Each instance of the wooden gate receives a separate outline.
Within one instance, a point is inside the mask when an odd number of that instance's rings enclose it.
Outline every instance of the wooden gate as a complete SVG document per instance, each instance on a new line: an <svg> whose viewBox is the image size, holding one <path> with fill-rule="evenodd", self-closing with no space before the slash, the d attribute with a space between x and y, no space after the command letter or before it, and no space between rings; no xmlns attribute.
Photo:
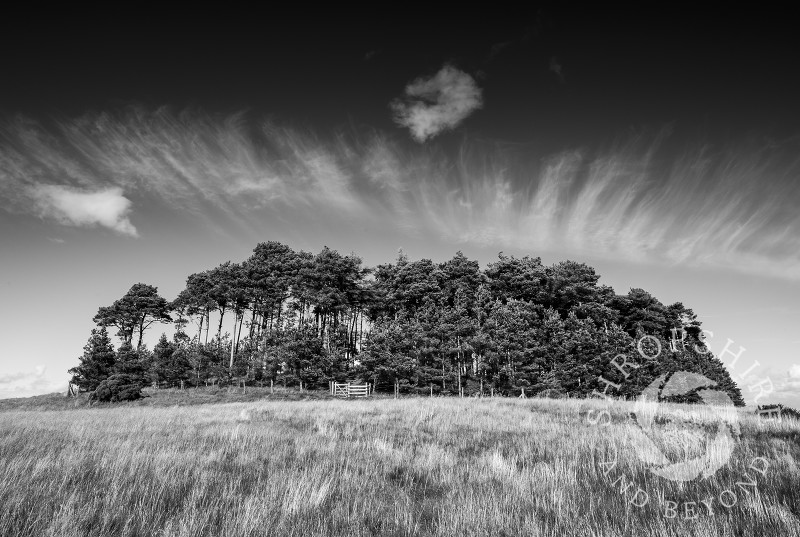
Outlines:
<svg viewBox="0 0 800 537"><path fill-rule="evenodd" d="M369 384L358 385L350 384L348 387L348 397L365 397L369 396Z"/></svg>
<svg viewBox="0 0 800 537"><path fill-rule="evenodd" d="M349 397L349 384L345 383L333 383L333 395L339 397Z"/></svg>
<svg viewBox="0 0 800 537"><path fill-rule="evenodd" d="M360 384L362 385L347 383L342 383L330 382L330 392L332 396L345 398L354 397L368 397L371 393L371 384Z"/></svg>

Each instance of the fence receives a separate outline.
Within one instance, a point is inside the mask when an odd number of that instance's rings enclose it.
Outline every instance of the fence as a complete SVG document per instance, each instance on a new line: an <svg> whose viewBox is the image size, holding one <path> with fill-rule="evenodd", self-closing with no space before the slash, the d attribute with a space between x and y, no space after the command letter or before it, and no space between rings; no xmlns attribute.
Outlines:
<svg viewBox="0 0 800 537"><path fill-rule="evenodd" d="M761 418L765 419L781 421L787 419L791 419L800 420L800 412L796 409L779 404L774 404L772 405L759 405L756 410L756 414Z"/></svg>
<svg viewBox="0 0 800 537"><path fill-rule="evenodd" d="M339 383L330 381L330 394L337 397L343 397L347 398L352 397L369 397L372 393L372 388L371 384L363 384Z"/></svg>

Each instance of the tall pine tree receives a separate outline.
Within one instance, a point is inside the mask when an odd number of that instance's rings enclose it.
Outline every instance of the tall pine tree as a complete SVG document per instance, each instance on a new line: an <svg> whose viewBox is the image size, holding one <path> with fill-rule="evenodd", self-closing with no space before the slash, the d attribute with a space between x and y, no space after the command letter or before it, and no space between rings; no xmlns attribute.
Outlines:
<svg viewBox="0 0 800 537"><path fill-rule="evenodd" d="M84 352L80 359L80 365L70 369L69 373L73 375L70 382L78 387L81 392L90 392L95 390L100 383L112 374L116 359L115 352L105 327L93 329L90 337L84 348Z"/></svg>

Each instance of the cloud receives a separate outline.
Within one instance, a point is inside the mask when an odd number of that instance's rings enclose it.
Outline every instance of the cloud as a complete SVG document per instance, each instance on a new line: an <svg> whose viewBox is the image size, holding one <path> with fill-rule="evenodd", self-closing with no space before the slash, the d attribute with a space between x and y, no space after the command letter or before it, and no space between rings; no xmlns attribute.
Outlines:
<svg viewBox="0 0 800 537"><path fill-rule="evenodd" d="M758 403L782 403L789 406L800 408L800 364L793 364L785 374L771 374L772 367L760 372L756 372L749 374L744 380L736 379L747 399L750 395L748 395L748 387L755 386L761 382L765 386L772 385L772 392ZM758 388L756 388L754 393L758 393Z"/></svg>
<svg viewBox="0 0 800 537"><path fill-rule="evenodd" d="M788 398L794 398L796 402L793 404L800 404L800 364L794 364L789 369L784 382L780 383L776 390L781 395Z"/></svg>
<svg viewBox="0 0 800 537"><path fill-rule="evenodd" d="M794 407L800 409L800 364L793 364L784 375L770 375L770 368L760 374L751 374L743 381L738 382L746 399L749 401L760 388L756 387L760 382L766 389L771 383L772 387L772 391L757 403L762 404L770 404L781 403L787 406ZM749 387L755 387L754 392L749 393Z"/></svg>
<svg viewBox="0 0 800 537"><path fill-rule="evenodd" d="M563 68L561 64L555 56L550 58L549 66L549 70L553 72L558 78L561 83L565 83L565 78L563 72Z"/></svg>
<svg viewBox="0 0 800 537"><path fill-rule="evenodd" d="M796 396L800 396L800 364L793 364L787 373L787 377L784 386L784 391L790 392L791 394Z"/></svg>
<svg viewBox="0 0 800 537"><path fill-rule="evenodd" d="M0 375L0 399L4 398L25 397L46 393L51 393L57 391L66 390L67 381L55 381L46 377L46 370L45 366L39 365L32 371L12 373Z"/></svg>
<svg viewBox="0 0 800 537"><path fill-rule="evenodd" d="M33 194L40 217L51 218L65 225L80 227L103 226L120 234L136 237L138 232L129 219L131 201L124 197L121 188L113 187L96 191L83 191L60 185L40 185L34 188Z"/></svg>
<svg viewBox="0 0 800 537"><path fill-rule="evenodd" d="M800 279L800 182L800 139L770 144L751 140L717 147L670 138L669 131L635 135L604 147L578 147L554 153L518 152L483 142L467 142L452 155L439 147L410 147L379 132L339 132L326 135L279 126L243 115L214 116L191 110L129 108L118 113L92 114L42 125L24 119L0 124L0 208L11 212L40 215L74 225L101 225L121 233L135 232L126 214L130 199L147 199L149 212L166 211L249 241L263 240L263 229L311 234L316 231L366 229L376 234L395 233L495 248L651 264L689 266Z"/></svg>
<svg viewBox="0 0 800 537"><path fill-rule="evenodd" d="M395 122L410 129L413 138L419 142L423 142L446 130L453 129L471 114L482 106L482 92L470 75L450 65L445 65L434 76L427 78L419 78L405 87L405 99L396 99L391 104Z"/></svg>

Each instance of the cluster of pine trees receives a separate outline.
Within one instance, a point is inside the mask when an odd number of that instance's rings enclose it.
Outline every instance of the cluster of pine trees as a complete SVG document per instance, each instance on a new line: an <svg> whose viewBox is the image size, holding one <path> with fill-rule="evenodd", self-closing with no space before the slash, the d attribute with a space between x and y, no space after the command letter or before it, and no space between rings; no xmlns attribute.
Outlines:
<svg viewBox="0 0 800 537"><path fill-rule="evenodd" d="M325 387L330 380L371 381L379 391L398 388L404 393L470 394L490 392L506 395L546 393L584 397L606 388L608 380L619 385L616 395L635 397L659 375L680 370L703 374L728 393L736 404L744 404L740 392L722 363L705 348L700 324L692 310L679 303L666 306L642 288L621 295L598 283L599 277L588 265L567 260L547 267L537 258L500 256L484 269L460 252L446 262L411 261L401 252L395 262L366 269L357 255L343 255L326 247L319 253L296 252L279 242L258 243L249 259L188 276L185 288L172 303L159 296L156 287L139 283L112 305L99 308L94 320L100 327L93 331L79 366L70 370L73 384L103 400L135 398L143 386L193 386L236 381L263 382L271 380L288 386ZM151 351L142 343L145 330L156 322L175 322L176 331L172 341L163 335ZM611 362L620 354L639 367L627 367L628 377ZM122 344L115 353L105 327L115 327ZM641 357L638 349L646 348L649 359Z"/></svg>

